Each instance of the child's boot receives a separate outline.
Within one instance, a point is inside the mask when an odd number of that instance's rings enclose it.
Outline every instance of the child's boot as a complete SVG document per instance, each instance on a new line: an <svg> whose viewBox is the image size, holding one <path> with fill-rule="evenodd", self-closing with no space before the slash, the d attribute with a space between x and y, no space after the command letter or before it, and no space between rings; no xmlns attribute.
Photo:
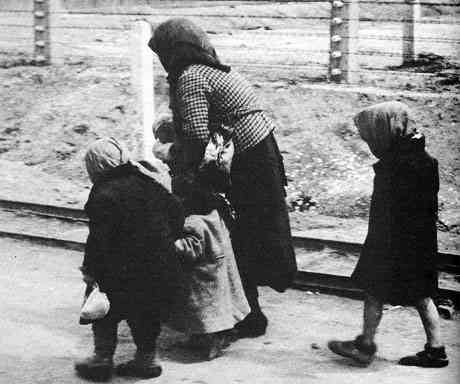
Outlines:
<svg viewBox="0 0 460 384"><path fill-rule="evenodd" d="M94 355L90 357L80 361L75 364L75 370L80 377L94 381L107 381L112 377L114 365L113 362L113 356L115 351L117 339L116 332L116 324L102 325L104 324L93 323L94 347Z"/></svg>
<svg viewBox="0 0 460 384"><path fill-rule="evenodd" d="M94 354L93 356L80 361L75 364L75 368L77 372L80 377L94 381L108 381L112 377L113 371L113 361L112 357L97 355L99 354Z"/></svg>
<svg viewBox="0 0 460 384"><path fill-rule="evenodd" d="M351 358L355 361L363 365L368 365L374 360L375 354L377 349L375 344L367 345L363 343L363 338L360 334L355 340L347 341L330 341L328 344L329 349L333 352L337 354L342 356Z"/></svg>
<svg viewBox="0 0 460 384"><path fill-rule="evenodd" d="M162 372L162 367L158 363L156 358L156 354L155 350L147 352L138 350L136 354L134 359L122 364L118 365L116 369L116 373L120 376L126 376L144 378L152 378L160 376Z"/></svg>
<svg viewBox="0 0 460 384"><path fill-rule="evenodd" d="M444 346L434 348L426 344L423 351L419 352L414 355L404 357L398 361L400 365L411 366L415 366L431 368L440 368L444 367L448 365L449 361L446 354Z"/></svg>

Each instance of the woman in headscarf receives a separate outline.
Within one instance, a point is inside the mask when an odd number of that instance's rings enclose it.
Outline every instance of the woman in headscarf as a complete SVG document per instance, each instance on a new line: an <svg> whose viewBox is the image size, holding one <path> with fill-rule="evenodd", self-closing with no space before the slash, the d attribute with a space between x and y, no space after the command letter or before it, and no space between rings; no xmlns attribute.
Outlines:
<svg viewBox="0 0 460 384"><path fill-rule="evenodd" d="M437 195L439 187L438 162L425 151L425 138L413 127L408 108L405 104L398 102L385 102L365 109L356 115L354 121L363 140L368 144L371 151L379 160L374 166L375 173L374 188L371 201L368 232L359 261L351 277L365 293L363 332L353 341L330 341L329 348L334 352L366 365L371 363L376 354L375 335L381 319L384 303L415 306L418 311L425 329L427 340L424 350L415 355L402 358L399 364L429 367L445 367L448 363L444 347L441 342L440 334L439 317L432 299L437 293L438 284L436 263L437 249Z"/></svg>
<svg viewBox="0 0 460 384"><path fill-rule="evenodd" d="M166 188L157 181L155 169L147 170L138 163L132 162L124 145L112 138L98 140L89 147L85 157L87 171L93 185L85 209L89 222L89 231L82 268L84 280L91 288L96 282L101 291L107 294L110 304L110 310L106 316L92 324L94 340L94 356L75 364L78 374L89 379L109 379L113 370L113 357L117 342L117 328L120 321L126 319L130 327L137 349L134 359L117 367L117 374L122 375L144 377L155 377L161 375L161 368L156 359L156 340L160 332L160 322L167 314L170 299L179 285L177 280L181 269L175 254L174 242L182 235L184 216L182 205Z"/></svg>
<svg viewBox="0 0 460 384"><path fill-rule="evenodd" d="M251 308L251 313L235 327L241 337L254 337L266 333L267 319L259 306L257 285L267 285L282 293L291 283L296 271L296 262L292 244L289 220L285 200L286 178L282 159L273 133L275 125L265 112L249 84L228 66L221 63L205 31L189 20L178 18L169 20L159 25L155 30L149 46L158 56L167 73L170 87L170 101L176 133L182 148L184 170L196 170L203 158L205 148L212 134L221 131L230 132L235 148L230 177L231 187L226 193L236 212L236 222L231 236L246 296Z"/></svg>

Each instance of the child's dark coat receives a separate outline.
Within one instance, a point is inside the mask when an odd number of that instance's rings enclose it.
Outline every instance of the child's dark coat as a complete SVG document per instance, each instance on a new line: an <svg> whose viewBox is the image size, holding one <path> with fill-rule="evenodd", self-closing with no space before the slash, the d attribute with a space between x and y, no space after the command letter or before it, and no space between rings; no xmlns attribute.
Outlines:
<svg viewBox="0 0 460 384"><path fill-rule="evenodd" d="M172 294L178 274L179 265L175 257L174 240L181 236L184 220L184 214L181 205L176 198L157 182L140 172L130 163L114 168L93 186L85 209L90 221L83 266L84 271L95 278L102 291L106 292L111 303L111 309L108 316L119 317L121 312L126 313L144 311L155 313L164 308L168 299Z"/></svg>
<svg viewBox="0 0 460 384"><path fill-rule="evenodd" d="M360 259L352 277L358 285L370 294L386 302L396 305L412 305L416 299L435 296L437 289L437 272L436 268L437 242L436 222L437 218L437 195L439 188L438 162L428 155L424 148L424 138L417 140L412 140L411 144L397 154L391 154L374 165L375 174L374 187L371 204L368 233Z"/></svg>

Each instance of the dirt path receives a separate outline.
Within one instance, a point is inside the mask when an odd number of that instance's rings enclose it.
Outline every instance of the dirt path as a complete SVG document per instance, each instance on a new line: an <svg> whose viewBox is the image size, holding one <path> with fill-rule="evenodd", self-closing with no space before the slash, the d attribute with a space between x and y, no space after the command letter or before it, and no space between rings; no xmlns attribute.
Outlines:
<svg viewBox="0 0 460 384"><path fill-rule="evenodd" d="M182 335L165 330L160 341L160 355L165 373L160 378L142 382L198 384L281 384L312 383L335 384L360 383L407 384L410 376L410 382L420 384L437 383L441 384L456 383L460 375L460 345L458 341L460 326L459 320L442 321L443 336L446 341L451 364L443 370L409 368L397 366L396 361L401 356L418 350L424 343L423 330L414 310L401 308L386 312L378 339L380 349L376 363L365 370L351 365L343 359L332 355L326 348L327 340L336 337L353 337L359 329L361 302L324 295L311 295L298 291L289 291L281 296L265 288L262 292L262 304L271 321L267 335L253 340L241 340L232 345L222 357L210 362L200 361L177 345L185 339ZM74 375L72 366L75 359L88 353L91 347L90 327L77 325L78 311L83 288L77 268L82 259L80 253L30 245L26 243L1 239L0 246L2 251L0 274L0 310L2 314L0 325L2 332L0 347L0 384L71 384L83 382ZM124 325L119 329L120 340L116 358L117 362L127 359L134 350L128 329ZM114 378L113 383L136 382Z"/></svg>

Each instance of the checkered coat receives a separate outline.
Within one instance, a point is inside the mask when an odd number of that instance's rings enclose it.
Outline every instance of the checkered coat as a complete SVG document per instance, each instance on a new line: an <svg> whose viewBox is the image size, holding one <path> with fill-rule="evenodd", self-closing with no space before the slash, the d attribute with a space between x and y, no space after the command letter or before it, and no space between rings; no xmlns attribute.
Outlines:
<svg viewBox="0 0 460 384"><path fill-rule="evenodd" d="M223 126L233 131L233 138L236 154L240 153L254 146L264 139L275 128L273 123L267 116L248 82L236 73L232 71L227 73L205 65L197 64L188 67L171 87L171 107L177 132L186 140L207 144L211 132L218 130Z"/></svg>

